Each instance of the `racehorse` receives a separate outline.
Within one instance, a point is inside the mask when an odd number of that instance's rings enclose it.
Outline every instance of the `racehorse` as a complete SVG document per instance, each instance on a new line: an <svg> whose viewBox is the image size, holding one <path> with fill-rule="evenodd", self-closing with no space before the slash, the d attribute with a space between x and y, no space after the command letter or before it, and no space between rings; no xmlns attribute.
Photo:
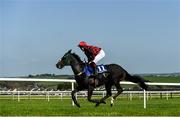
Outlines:
<svg viewBox="0 0 180 117"><path fill-rule="evenodd" d="M57 68L61 69L65 66L71 66L72 70L74 74L77 85L77 87L73 90L71 94L73 100L76 105L76 106L80 107L80 105L77 101L75 95L78 91L84 90L88 90L88 101L95 103L96 103L96 106L100 106L98 105L102 103L106 104L105 100L111 96L112 96L111 89L111 88L114 84L115 88L116 86L117 92L111 99L111 107L113 104L113 100L115 100L117 96L121 94L123 91L123 90L120 85L120 81L125 80L125 81L129 81L135 83L136 83L142 88L145 90L147 90L147 85L145 84L145 80L143 79L139 76L133 76L131 75L125 70L120 66L116 64L111 64L105 65L107 69L107 75L104 75L100 74L96 76L92 77L87 77L85 73L83 72L86 65L80 58L77 54L73 53L72 54L70 49L68 52L64 54L64 56L60 59L56 65ZM100 86L102 85L105 84L105 88L106 92L107 92L105 96L99 100L93 99L91 99L93 92L93 91L95 88Z"/></svg>

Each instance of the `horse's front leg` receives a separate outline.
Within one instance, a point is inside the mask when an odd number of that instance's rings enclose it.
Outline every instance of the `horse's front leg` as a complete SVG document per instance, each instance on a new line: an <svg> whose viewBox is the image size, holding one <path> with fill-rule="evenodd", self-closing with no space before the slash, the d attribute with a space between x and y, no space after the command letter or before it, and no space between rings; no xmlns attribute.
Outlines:
<svg viewBox="0 0 180 117"><path fill-rule="evenodd" d="M77 101L75 94L76 93L79 91L83 90L78 87L76 89L72 91L72 94L71 92L73 102L75 103L77 107L80 107L80 105Z"/></svg>

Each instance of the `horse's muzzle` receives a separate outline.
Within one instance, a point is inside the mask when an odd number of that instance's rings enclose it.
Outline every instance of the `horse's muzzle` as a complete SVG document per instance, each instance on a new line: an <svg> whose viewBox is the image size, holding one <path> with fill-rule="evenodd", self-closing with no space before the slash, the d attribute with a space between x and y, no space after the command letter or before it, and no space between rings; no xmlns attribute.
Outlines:
<svg viewBox="0 0 180 117"><path fill-rule="evenodd" d="M56 66L59 70L60 69L60 65L58 64L56 64Z"/></svg>

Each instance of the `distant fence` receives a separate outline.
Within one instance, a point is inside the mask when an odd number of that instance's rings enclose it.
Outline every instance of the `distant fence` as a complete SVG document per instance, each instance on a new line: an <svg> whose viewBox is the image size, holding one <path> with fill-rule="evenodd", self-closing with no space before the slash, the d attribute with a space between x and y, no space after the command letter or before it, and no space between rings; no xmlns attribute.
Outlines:
<svg viewBox="0 0 180 117"><path fill-rule="evenodd" d="M48 101L50 101L50 99L61 99L59 100L67 99L71 99L71 91L17 91L13 90L15 91L0 91L0 99L9 99L21 101L19 100L24 99L29 99L27 100L36 99L44 99ZM174 98L178 97L179 99L180 95L180 91L147 91L146 94L147 95L146 98L147 100L151 100L153 98L165 98L167 101L170 98ZM133 98L137 98L142 99L143 97L143 91L123 91L123 92L119 98L127 98L129 100L133 100ZM87 96L87 91L79 91L76 96L79 98L86 98ZM93 95L100 96L104 97L106 95L106 91L95 91L94 90ZM112 91L112 94L114 94L118 91Z"/></svg>
<svg viewBox="0 0 180 117"><path fill-rule="evenodd" d="M71 83L72 87L71 85L71 90L74 90L74 86L75 80L67 79L40 79L26 78L0 78L0 81L16 81L20 82L24 81L22 82L27 81L42 82L67 82ZM154 83L148 82L145 84L149 85L153 85L158 86L156 85L161 86L180 86L180 83ZM146 107L146 103L147 97L148 95L147 96L148 91L147 93L144 89L143 92L144 106L145 109ZM132 84L134 85L135 83L130 82L126 82L122 81L124 82L120 82L120 84L128 84L126 85ZM73 101L72 104L74 105Z"/></svg>

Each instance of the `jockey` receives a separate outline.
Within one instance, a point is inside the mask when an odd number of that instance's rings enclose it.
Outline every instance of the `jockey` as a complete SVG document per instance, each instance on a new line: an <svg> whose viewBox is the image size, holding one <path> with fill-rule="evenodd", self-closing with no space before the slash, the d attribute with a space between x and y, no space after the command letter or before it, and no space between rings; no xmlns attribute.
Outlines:
<svg viewBox="0 0 180 117"><path fill-rule="evenodd" d="M83 41L81 41L78 46L79 48L80 46L80 48L85 54L87 56L89 65L93 68L94 73L95 73L96 63L104 57L105 57L105 52L101 49L103 48L98 48L100 47L90 45Z"/></svg>

